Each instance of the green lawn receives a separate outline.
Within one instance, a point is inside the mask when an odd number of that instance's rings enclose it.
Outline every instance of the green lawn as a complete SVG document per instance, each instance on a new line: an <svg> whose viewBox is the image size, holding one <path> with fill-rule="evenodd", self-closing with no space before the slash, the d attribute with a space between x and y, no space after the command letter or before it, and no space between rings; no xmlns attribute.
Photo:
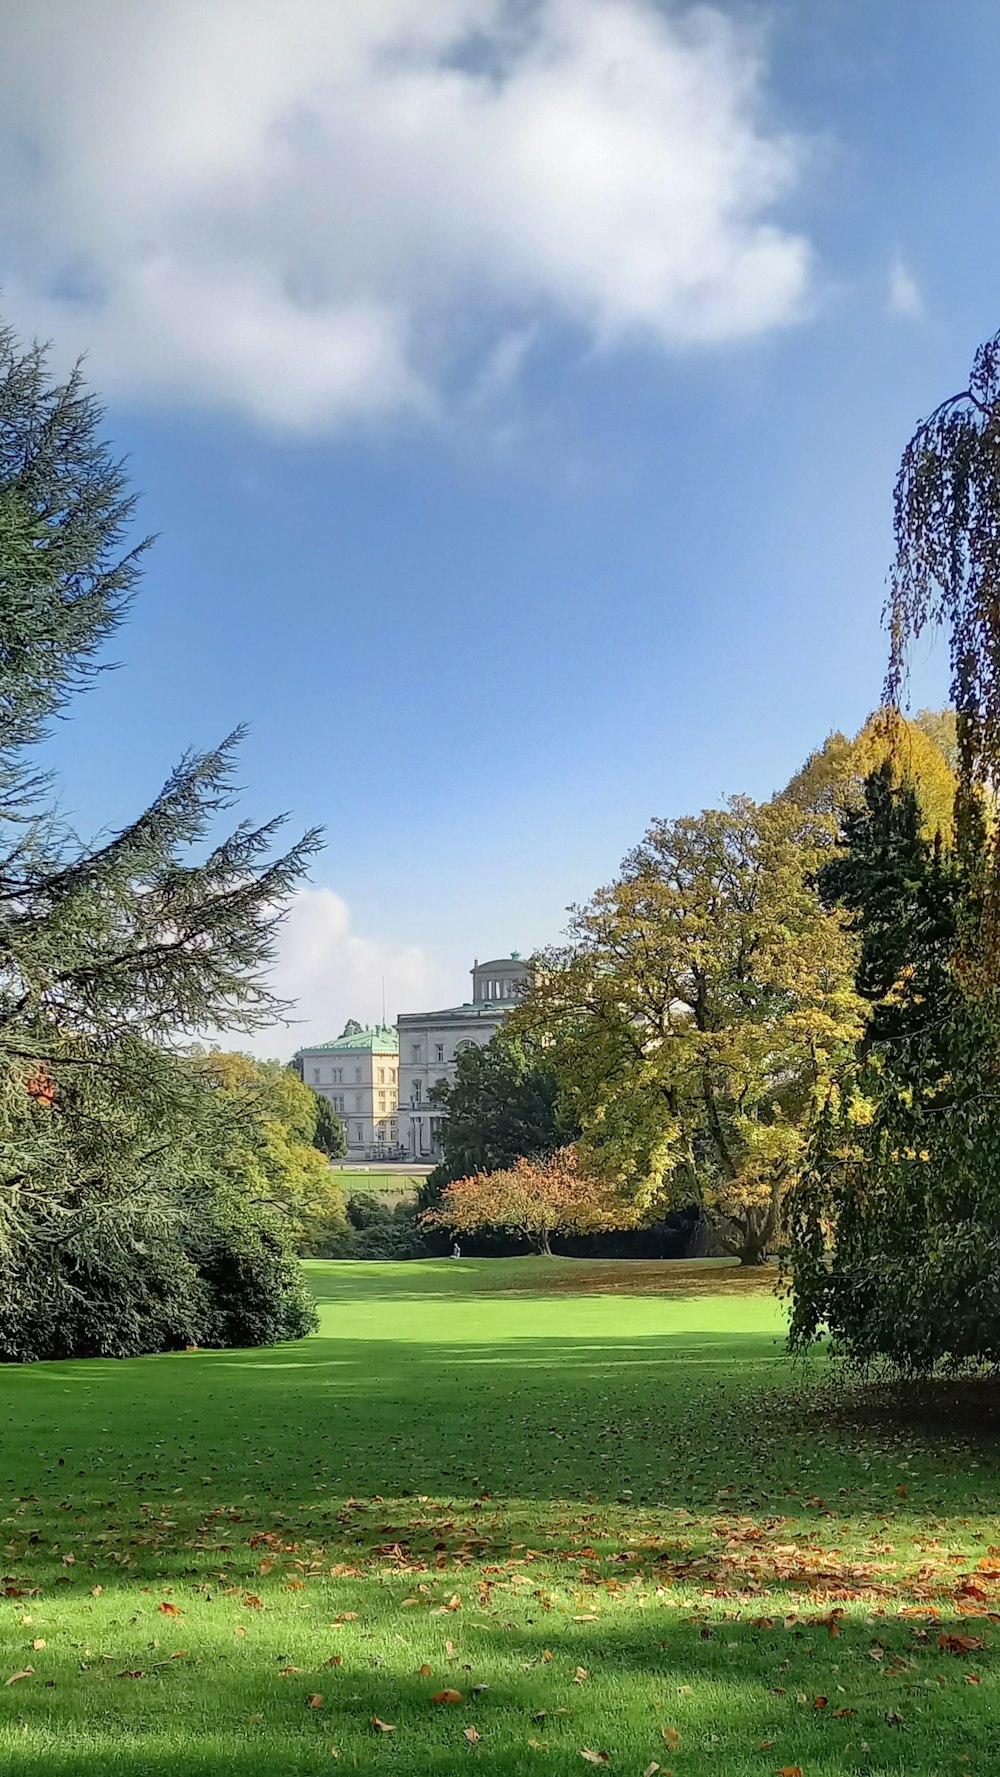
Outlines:
<svg viewBox="0 0 1000 1777"><path fill-rule="evenodd" d="M720 1773L984 1774L996 1768L1000 1562L996 1453L991 1442L867 1430L845 1417L829 1430L781 1354L782 1308L735 1272L696 1266L442 1260L411 1265L311 1264L324 1322L316 1338L271 1352L196 1353L127 1362L79 1362L0 1370L3 1546L0 1682L0 1771L117 1777L369 1772L578 1773L607 1756L611 1772Z"/></svg>
<svg viewBox="0 0 1000 1777"><path fill-rule="evenodd" d="M386 1199L390 1204L414 1198L426 1175L426 1171L412 1174L402 1171L381 1170L376 1167L338 1165L336 1169L337 1181L347 1197L362 1193L369 1193Z"/></svg>

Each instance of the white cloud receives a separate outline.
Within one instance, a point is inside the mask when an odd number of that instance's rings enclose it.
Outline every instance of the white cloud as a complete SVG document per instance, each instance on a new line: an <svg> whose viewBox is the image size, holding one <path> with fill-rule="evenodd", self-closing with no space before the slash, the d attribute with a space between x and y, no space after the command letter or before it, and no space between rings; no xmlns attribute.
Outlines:
<svg viewBox="0 0 1000 1777"><path fill-rule="evenodd" d="M297 1002L291 1026L279 1025L250 1038L216 1038L222 1045L251 1049L259 1055L287 1058L307 1041L322 1042L339 1035L349 1017L368 1023L381 1021L383 978L388 1021L393 1024L399 1010L423 1010L435 1003L452 1003L436 999L445 988L426 952L417 946L400 946L354 932L347 903L330 888L305 888L294 897L280 936L271 985L280 996Z"/></svg>
<svg viewBox="0 0 1000 1777"><path fill-rule="evenodd" d="M897 255L890 268L887 298L888 312L893 316L913 320L922 318L924 314L923 299L917 283L901 259Z"/></svg>
<svg viewBox="0 0 1000 1777"><path fill-rule="evenodd" d="M775 215L802 170L800 145L769 127L762 102L763 68L756 39L712 7L667 10L649 0L285 0L7 0L0 12L0 275L7 311L20 325L90 349L96 377L106 389L236 410L278 426L318 431L364 416L433 412L502 371L536 326L570 325L590 345L670 349L739 339L797 319L808 295L810 246Z"/></svg>

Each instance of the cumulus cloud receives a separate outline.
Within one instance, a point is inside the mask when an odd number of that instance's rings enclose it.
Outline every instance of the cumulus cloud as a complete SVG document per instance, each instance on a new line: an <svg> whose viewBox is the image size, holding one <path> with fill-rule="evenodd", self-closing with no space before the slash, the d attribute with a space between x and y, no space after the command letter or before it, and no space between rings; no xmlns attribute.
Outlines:
<svg viewBox="0 0 1000 1777"><path fill-rule="evenodd" d="M571 327L588 346L672 349L740 339L795 320L809 293L810 245L777 211L801 173L801 145L769 126L763 96L764 69L756 37L711 6L668 10L650 0L149 0L7 0L0 12L0 282L17 323L88 348L102 385L146 398L209 404L292 429L325 430L363 416L440 413L451 400L513 375L535 328Z"/></svg>
<svg viewBox="0 0 1000 1777"><path fill-rule="evenodd" d="M271 978L274 990L283 997L297 1002L292 1026L279 1025L250 1039L217 1037L220 1044L252 1049L260 1055L286 1058L305 1042L323 1042L339 1035L349 1017L372 1023L381 1020L383 978L389 1023L402 1010L424 1010L443 986L429 957L420 947L395 945L354 931L348 904L330 888L305 888L294 897L280 936L277 959Z"/></svg>
<svg viewBox="0 0 1000 1777"><path fill-rule="evenodd" d="M924 310L923 300L917 283L901 259L897 257L890 268L887 298L888 312L894 316L911 320L923 318Z"/></svg>

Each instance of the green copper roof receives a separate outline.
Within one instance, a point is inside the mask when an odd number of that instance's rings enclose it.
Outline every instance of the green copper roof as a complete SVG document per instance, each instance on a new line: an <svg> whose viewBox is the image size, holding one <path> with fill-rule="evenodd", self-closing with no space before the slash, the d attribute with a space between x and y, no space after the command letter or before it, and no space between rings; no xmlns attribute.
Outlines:
<svg viewBox="0 0 1000 1777"><path fill-rule="evenodd" d="M297 1053L308 1054L335 1052L398 1052L398 1037L395 1028L379 1025L343 1035L329 1042L306 1045Z"/></svg>

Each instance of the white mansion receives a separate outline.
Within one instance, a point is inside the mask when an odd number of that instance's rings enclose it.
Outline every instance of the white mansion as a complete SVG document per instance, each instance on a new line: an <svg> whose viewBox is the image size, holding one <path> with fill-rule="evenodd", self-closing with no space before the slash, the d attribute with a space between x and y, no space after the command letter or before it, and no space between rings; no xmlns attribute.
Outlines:
<svg viewBox="0 0 1000 1777"><path fill-rule="evenodd" d="M395 1030L382 1026L364 1030L352 1023L336 1041L301 1049L296 1056L304 1081L329 1099L345 1125L350 1158L377 1158L380 1154L428 1164L440 1157L439 1127L444 1113L429 1100L431 1087L452 1077L456 1056L469 1047L488 1043L530 979L529 967L516 952L507 958L473 964L471 1002L434 1011L399 1014Z"/></svg>

